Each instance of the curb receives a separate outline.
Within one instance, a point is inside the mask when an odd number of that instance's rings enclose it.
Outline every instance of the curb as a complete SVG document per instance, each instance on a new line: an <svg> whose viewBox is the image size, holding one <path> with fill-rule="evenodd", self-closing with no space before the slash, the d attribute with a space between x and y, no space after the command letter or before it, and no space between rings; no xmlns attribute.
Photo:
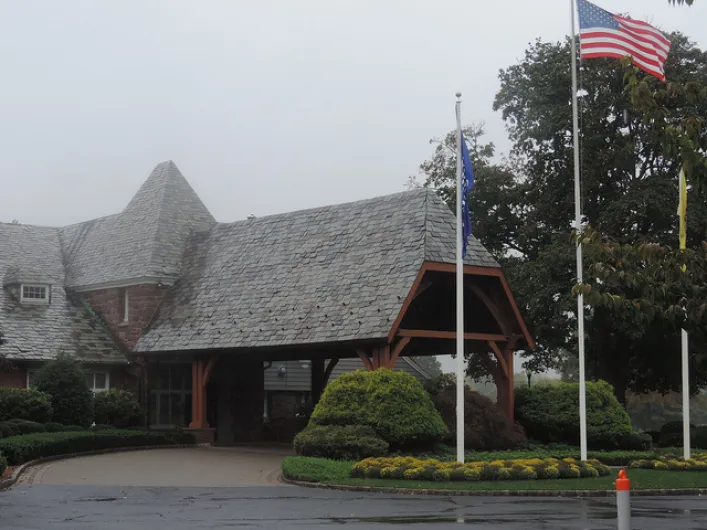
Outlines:
<svg viewBox="0 0 707 530"><path fill-rule="evenodd" d="M146 450L163 449L193 448L211 444L178 444L174 445L158 445L111 448L106 449L56 455L39 458L25 463L15 469L13 475L9 478L4 480L0 480L0 491L6 490L14 485L25 471L34 466L48 462L86 456L98 455L123 452L141 451Z"/></svg>
<svg viewBox="0 0 707 530"><path fill-rule="evenodd" d="M613 490L576 490L572 491L532 490L523 491L519 490L457 490L396 488L368 486L333 485L290 479L281 474L280 480L287 484L303 487L328 490L379 493L405 495L460 496L495 497L551 497L574 498L587 498L614 497L617 493ZM698 496L707 495L707 488L694 488L690 489L642 490L631 490L631 497L674 496Z"/></svg>

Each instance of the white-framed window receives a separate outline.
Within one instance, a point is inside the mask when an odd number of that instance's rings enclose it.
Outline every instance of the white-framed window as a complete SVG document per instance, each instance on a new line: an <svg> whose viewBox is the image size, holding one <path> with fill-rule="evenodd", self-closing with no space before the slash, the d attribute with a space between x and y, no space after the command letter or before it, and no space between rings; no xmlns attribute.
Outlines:
<svg viewBox="0 0 707 530"><path fill-rule="evenodd" d="M49 301L49 290L47 285L35 284L21 284L20 288L21 294L21 302L26 303L40 303L47 304Z"/></svg>
<svg viewBox="0 0 707 530"><path fill-rule="evenodd" d="M105 391L110 388L110 382L109 373L105 371L90 371L85 373L86 380L89 388L91 390L95 393Z"/></svg>
<svg viewBox="0 0 707 530"><path fill-rule="evenodd" d="M129 297L128 290L129 289L125 288L121 290L121 294L119 302L120 306L119 311L121 318L121 323L125 324L128 323L129 317Z"/></svg>

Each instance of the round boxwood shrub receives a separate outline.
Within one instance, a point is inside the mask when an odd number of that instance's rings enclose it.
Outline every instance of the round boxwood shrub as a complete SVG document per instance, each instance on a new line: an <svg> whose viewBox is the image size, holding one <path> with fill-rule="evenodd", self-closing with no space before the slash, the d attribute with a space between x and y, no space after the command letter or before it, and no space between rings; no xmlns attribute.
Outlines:
<svg viewBox="0 0 707 530"><path fill-rule="evenodd" d="M496 406L490 399L466 387L465 391L464 426L465 448L477 451L517 449L527 445L527 440L521 425L512 423ZM456 440L456 382L453 376L443 375L429 384L428 388L435 406L440 413L449 431L444 441L453 445Z"/></svg>
<svg viewBox="0 0 707 530"><path fill-rule="evenodd" d="M440 415L435 408L430 397L421 384L412 375L385 369L372 371L358 371L341 375L327 386L311 417L310 425L369 426L394 449L425 447L441 440L447 433L447 429Z"/></svg>
<svg viewBox="0 0 707 530"><path fill-rule="evenodd" d="M20 430L16 423L8 421L0 422L0 438L8 438L8 437L20 435Z"/></svg>
<svg viewBox="0 0 707 530"><path fill-rule="evenodd" d="M27 420L20 419L17 419L7 422L16 425L19 430L21 435L42 432L46 432L46 428L43 424Z"/></svg>
<svg viewBox="0 0 707 530"><path fill-rule="evenodd" d="M130 392L123 390L114 389L96 394L94 401L94 423L108 425L119 428L125 428L140 425L142 416L140 406L134 395Z"/></svg>
<svg viewBox="0 0 707 530"><path fill-rule="evenodd" d="M329 425L325 426L311 425L297 435L294 440L294 447L297 454L301 456L317 457L338 460L353 460L357 461L369 457L376 457L385 455L388 451L388 443L378 436L372 428L363 426L345 426Z"/></svg>
<svg viewBox="0 0 707 530"><path fill-rule="evenodd" d="M52 412L51 397L47 394L34 389L21 389L0 387L0 422L15 419L20 419L43 423L50 421L52 417Z"/></svg>
<svg viewBox="0 0 707 530"><path fill-rule="evenodd" d="M44 426L46 430L46 432L60 432L64 431L65 426L59 423L53 422L49 422L44 424Z"/></svg>
<svg viewBox="0 0 707 530"><path fill-rule="evenodd" d="M579 445L579 385L575 383L558 383L538 385L531 388L523 387L516 389L515 400L516 418L524 428L529 438L544 443L562 443ZM586 390L588 444L594 449L619 449L623 440L630 439L633 432L629 416L614 395L611 385L603 381L586 383Z"/></svg>
<svg viewBox="0 0 707 530"><path fill-rule="evenodd" d="M683 444L683 421L672 421L666 423L661 427L659 435L659 440L658 444L662 447L681 447ZM691 424L690 427L691 438L694 443L695 426Z"/></svg>
<svg viewBox="0 0 707 530"><path fill-rule="evenodd" d="M37 372L35 384L36 389L50 395L53 412L52 421L66 425L75 424L85 426L91 425L93 417L93 395L89 389L82 370L76 362L66 357L61 357L46 364Z"/></svg>

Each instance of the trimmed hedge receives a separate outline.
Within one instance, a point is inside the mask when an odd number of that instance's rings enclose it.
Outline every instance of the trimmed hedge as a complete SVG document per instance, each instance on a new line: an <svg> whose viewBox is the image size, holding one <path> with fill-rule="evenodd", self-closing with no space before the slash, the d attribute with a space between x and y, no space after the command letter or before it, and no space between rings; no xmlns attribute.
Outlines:
<svg viewBox="0 0 707 530"><path fill-rule="evenodd" d="M45 423L52 420L51 395L32 389L21 389L0 387L0 423L12 419L22 419L41 423Z"/></svg>
<svg viewBox="0 0 707 530"><path fill-rule="evenodd" d="M331 425L325 426L311 425L297 435L294 440L294 448L297 454L301 456L316 457L337 460L360 460L364 458L380 456L387 454L389 446L387 442L380 438L372 428L363 426L341 426Z"/></svg>
<svg viewBox="0 0 707 530"><path fill-rule="evenodd" d="M387 369L381 369L373 371L358 371L341 375L334 381L327 385L320 400L314 410L309 425L369 426L393 448L430 446L439 441L446 435L447 429L441 417L435 408L430 397L421 384L412 375Z"/></svg>
<svg viewBox="0 0 707 530"><path fill-rule="evenodd" d="M516 390L515 399L516 417L524 428L529 438L545 443L565 443L575 445L579 444L579 385L575 383L558 383L550 385L539 385L531 388L521 387ZM621 441L634 443L633 432L629 416L614 395L611 385L603 381L586 383L587 423L587 435L589 447L596 449L621 449ZM647 437L643 437L647 444Z"/></svg>
<svg viewBox="0 0 707 530"><path fill-rule="evenodd" d="M53 412L52 421L67 425L75 424L86 426L91 425L93 418L93 394L88 387L84 374L78 363L67 357L61 357L47 363L36 373L35 388L50 395Z"/></svg>
<svg viewBox="0 0 707 530"><path fill-rule="evenodd" d="M609 467L596 460L583 462L570 458L562 460L552 459L499 460L491 462L472 462L465 464L457 462L441 462L433 459L421 460L410 457L399 457L395 458L369 458L355 464L351 472L351 478L371 478L443 481L477 481L522 480L577 478L589 478L609 475L612 471Z"/></svg>
<svg viewBox="0 0 707 530"><path fill-rule="evenodd" d="M101 424L113 426L119 428L126 428L141 425L142 413L139 403L133 394L128 391L116 389L112 389L107 391L96 394L94 398L94 420L96 424Z"/></svg>
<svg viewBox="0 0 707 530"><path fill-rule="evenodd" d="M36 433L41 432L46 432L46 428L44 424L39 423L27 420L19 419L11 420L8 423L15 425L18 429L20 435Z"/></svg>
<svg viewBox="0 0 707 530"><path fill-rule="evenodd" d="M497 407L491 400L465 386L464 430L465 448L477 451L517 449L527 445L527 439L521 426L510 421ZM445 375L440 377L428 387L434 404L448 428L449 434L444 438L445 443L454 444L456 439L456 381Z"/></svg>
<svg viewBox="0 0 707 530"><path fill-rule="evenodd" d="M18 465L38 458L73 453L116 448L161 445L190 444L194 443L194 436L188 433L176 433L154 432L123 430L114 430L95 433L89 432L68 432L38 433L11 437L0 440L0 451L7 459L10 465Z"/></svg>

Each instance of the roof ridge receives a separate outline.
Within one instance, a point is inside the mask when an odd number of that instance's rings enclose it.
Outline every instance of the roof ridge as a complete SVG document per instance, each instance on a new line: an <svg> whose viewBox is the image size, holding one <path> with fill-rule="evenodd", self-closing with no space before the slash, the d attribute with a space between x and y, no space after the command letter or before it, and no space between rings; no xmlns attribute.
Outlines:
<svg viewBox="0 0 707 530"><path fill-rule="evenodd" d="M314 213L320 211L324 211L346 206L360 204L364 204L400 196L416 194L420 194L420 189L415 189L391 193L383 195L379 195L365 199L362 199L338 203L300 209L270 214L259 217L256 216L255 219L240 219L229 222L217 222L217 226L237 225L235 224L251 222L259 220L263 220L296 214Z"/></svg>

